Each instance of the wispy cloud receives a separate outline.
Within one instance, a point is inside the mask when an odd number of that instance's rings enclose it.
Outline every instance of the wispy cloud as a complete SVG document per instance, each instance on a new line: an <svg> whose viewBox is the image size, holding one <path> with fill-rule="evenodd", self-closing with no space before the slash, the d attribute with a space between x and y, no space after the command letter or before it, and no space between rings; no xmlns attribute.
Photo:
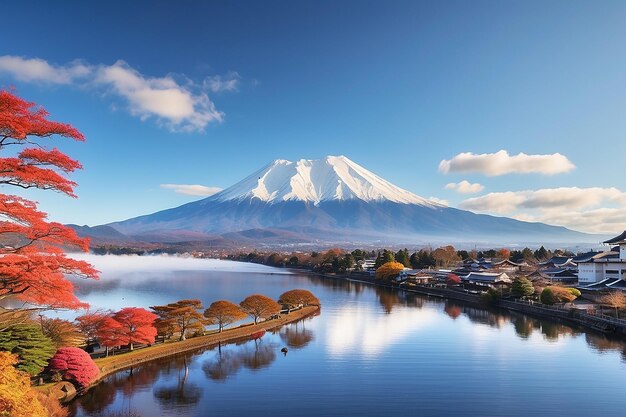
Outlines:
<svg viewBox="0 0 626 417"><path fill-rule="evenodd" d="M142 120L153 119L160 125L167 127L171 131L195 132L204 130L208 124L224 121L224 113L218 110L207 94L208 91L236 91L240 76L236 73L231 73L224 77L219 76L209 77L213 82L204 81L201 85L183 77L176 79L171 75L156 77L144 75L120 59L112 65L93 65L79 61L74 61L65 65L56 65L39 58L27 58L12 56L0 56L0 74L8 75L19 81L44 83L60 85L76 85L85 86L104 91L106 97L117 97L123 100L129 112Z"/></svg>
<svg viewBox="0 0 626 417"><path fill-rule="evenodd" d="M592 187L588 188L569 187L492 193L462 201L460 208L484 213L505 215L526 221L537 221L564 226L577 230L600 233L613 233L626 229L626 193L616 188L610 188Z"/></svg>
<svg viewBox="0 0 626 417"><path fill-rule="evenodd" d="M6 74L11 76L17 80L27 82L37 82L55 84L70 84L82 78L88 77L93 72L91 67L79 61L75 61L63 66L53 65L42 59L34 58L29 59L15 56L5 55L7 56L0 56L0 74Z"/></svg>
<svg viewBox="0 0 626 417"><path fill-rule="evenodd" d="M559 153L540 155L529 155L524 153L520 153L516 155L510 155L506 150L501 150L495 153L483 154L476 154L469 152L461 153L448 160L442 160L439 165L439 171L445 174L452 173L478 173L490 176L498 176L508 174L523 174L536 173L546 175L553 175L561 173L565 173L575 169L575 165L565 156Z"/></svg>
<svg viewBox="0 0 626 417"><path fill-rule="evenodd" d="M222 191L222 188L216 187L210 187L201 185L183 184L161 184L160 187L165 189L169 189L179 194L195 196L210 196L219 192Z"/></svg>
<svg viewBox="0 0 626 417"><path fill-rule="evenodd" d="M230 72L224 76L218 75L214 75L206 78L203 83L205 87L209 90L213 92L221 92L225 91L229 92L238 90L239 85L241 77L237 72Z"/></svg>
<svg viewBox="0 0 626 417"><path fill-rule="evenodd" d="M102 66L98 68L95 79L96 83L111 87L112 91L127 100L131 114L138 116L143 120L153 116L160 122L164 123L171 131L201 131L211 122L223 122L224 114L216 109L215 105L204 92L192 92L192 85L182 85L176 82L171 76L160 77L146 77L122 61L118 61L110 66Z"/></svg>
<svg viewBox="0 0 626 417"><path fill-rule="evenodd" d="M464 180L458 183L450 183L446 184L444 188L449 190L453 190L459 193L464 194L473 194L478 193L484 190L484 186L478 183L471 183L466 180Z"/></svg>

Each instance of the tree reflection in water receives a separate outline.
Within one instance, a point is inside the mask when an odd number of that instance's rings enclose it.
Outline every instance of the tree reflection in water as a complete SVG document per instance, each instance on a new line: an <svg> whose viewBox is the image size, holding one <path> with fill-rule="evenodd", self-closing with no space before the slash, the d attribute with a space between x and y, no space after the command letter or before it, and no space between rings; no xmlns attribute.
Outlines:
<svg viewBox="0 0 626 417"><path fill-rule="evenodd" d="M314 335L312 331L305 328L305 320L301 320L301 321L282 327L279 333L281 339L289 348L298 349L305 347L312 341L314 340Z"/></svg>
<svg viewBox="0 0 626 417"><path fill-rule="evenodd" d="M179 408L194 405L198 403L202 396L203 389L196 384L188 382L189 370L188 364L192 359L190 355L185 355L180 357L176 357L173 361L169 362L168 367L163 374L168 375L176 371L177 375L177 383L173 385L160 386L155 388L153 392L154 396L165 409Z"/></svg>
<svg viewBox="0 0 626 417"><path fill-rule="evenodd" d="M279 348L278 344L265 341L261 339L253 342L246 342L240 345L223 347L219 345L215 357L204 362L202 368L207 378L215 381L222 382L235 375L243 368L246 368L254 371L263 369L269 367L276 359Z"/></svg>
<svg viewBox="0 0 626 417"><path fill-rule="evenodd" d="M444 307L444 311L448 316L454 320L459 317L462 313L462 308L459 306L449 302L446 302L445 306Z"/></svg>
<svg viewBox="0 0 626 417"><path fill-rule="evenodd" d="M401 291L389 288L376 287L375 291L379 302L386 314L391 314L395 306L400 306L421 308L425 305L433 306L443 304L443 310L453 321L463 315L468 318L471 322L481 324L500 329L512 325L517 335L522 339L528 339L535 332L539 332L547 342L555 342L565 336L575 337L583 333L580 329L554 321L539 319L517 313L483 307L476 307L449 300L440 300L430 299L419 294Z"/></svg>
<svg viewBox="0 0 626 417"><path fill-rule="evenodd" d="M597 351L602 353L609 352L619 352L621 355L621 360L626 362L626 345L623 340L618 338L605 335L598 333L593 333L587 332L585 336L587 344Z"/></svg>

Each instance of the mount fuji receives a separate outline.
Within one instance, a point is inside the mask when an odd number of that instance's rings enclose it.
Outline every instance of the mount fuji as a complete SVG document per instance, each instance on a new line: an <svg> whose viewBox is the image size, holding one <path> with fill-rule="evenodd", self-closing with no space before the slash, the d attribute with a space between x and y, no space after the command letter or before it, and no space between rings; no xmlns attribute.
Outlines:
<svg viewBox="0 0 626 417"><path fill-rule="evenodd" d="M588 242L597 240L591 236L561 227L475 213L445 206L421 197L394 185L343 156L330 156L317 160L302 159L297 161L276 160L225 190L204 199L166 210L102 226L112 234L119 233L136 240L155 242L179 242L227 240L237 242L261 243L352 242L381 242L420 243L437 241L460 242Z"/></svg>

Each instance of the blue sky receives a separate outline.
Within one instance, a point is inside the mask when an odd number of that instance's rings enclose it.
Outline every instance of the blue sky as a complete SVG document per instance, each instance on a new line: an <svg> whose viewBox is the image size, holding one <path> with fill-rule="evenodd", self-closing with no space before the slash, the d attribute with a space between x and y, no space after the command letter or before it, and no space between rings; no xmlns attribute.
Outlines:
<svg viewBox="0 0 626 417"><path fill-rule="evenodd" d="M183 2L66 2L62 5L30 1L3 5L4 22L0 45L0 87L15 87L18 95L43 105L55 119L72 123L86 135L86 143L56 142L60 148L81 161L85 169L72 177L80 184L76 201L44 192L29 192L56 221L95 225L148 213L200 198L177 193L161 184L183 184L225 188L274 159L319 158L328 155L344 155L395 184L424 197L436 197L456 207L531 220L539 220L587 231L618 232L626 227L626 186L622 169L626 143L626 3L618 1L484 2L255 1ZM447 173L439 163L451 160ZM458 157L462 153L486 155Z"/></svg>

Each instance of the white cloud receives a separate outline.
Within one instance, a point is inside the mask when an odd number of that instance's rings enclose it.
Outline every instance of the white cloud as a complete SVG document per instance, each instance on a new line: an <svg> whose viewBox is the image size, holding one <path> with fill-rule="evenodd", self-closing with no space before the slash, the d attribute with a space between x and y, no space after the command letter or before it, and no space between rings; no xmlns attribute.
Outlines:
<svg viewBox="0 0 626 417"><path fill-rule="evenodd" d="M511 156L506 150L501 150L497 152L489 154L476 154L469 152L461 153L448 160L442 160L439 165L439 171L445 174L450 173L480 173L489 176L497 176L514 173L519 174L537 173L545 175L552 175L569 172L575 168L575 165L565 156L559 153L543 155L530 155L523 153Z"/></svg>
<svg viewBox="0 0 626 417"><path fill-rule="evenodd" d="M146 77L122 61L118 61L110 66L99 66L95 78L96 83L110 86L117 94L127 99L131 113L144 120L152 116L163 122L173 131L202 131L209 122L222 122L224 114L216 109L214 105L205 93L201 92L193 93L190 85L184 86L179 84L171 76L159 77Z"/></svg>
<svg viewBox="0 0 626 417"><path fill-rule="evenodd" d="M459 193L464 194L473 194L478 193L484 190L484 186L478 183L471 183L466 180L464 180L458 183L448 183L444 188L449 190L453 190Z"/></svg>
<svg viewBox="0 0 626 417"><path fill-rule="evenodd" d="M58 66L50 64L44 60L36 58L28 59L10 55L0 56L0 73L8 74L20 81L31 82L41 82L55 84L70 84L77 80L88 76L92 70L89 66L77 61L75 61L63 66Z"/></svg>
<svg viewBox="0 0 626 417"><path fill-rule="evenodd" d="M233 91L237 91L241 78L237 72L229 72L226 76L216 75L208 77L204 80L203 84L205 88L213 92Z"/></svg>
<svg viewBox="0 0 626 417"><path fill-rule="evenodd" d="M570 187L559 188L491 193L462 201L460 208L484 213L504 215L527 221L536 221L563 226L577 230L596 233L616 233L626 229L626 193L616 188L610 188L592 187L588 188Z"/></svg>
<svg viewBox="0 0 626 417"><path fill-rule="evenodd" d="M431 197L430 196L429 201L442 205L447 206L449 206L449 201L444 199L442 199L435 197Z"/></svg>
<svg viewBox="0 0 626 417"><path fill-rule="evenodd" d="M216 187L209 187L201 185L181 184L161 184L160 187L166 189L170 189L179 194L195 196L210 196L219 192L222 191L222 188Z"/></svg>
<svg viewBox="0 0 626 417"><path fill-rule="evenodd" d="M215 78L213 83L198 85L187 79L178 81L172 76L152 77L142 74L120 59L112 65L90 65L77 61L61 66L53 65L42 59L36 58L31 59L12 56L0 56L0 74L7 74L18 80L26 82L42 82L56 84L85 86L104 91L106 96L118 96L124 100L130 113L142 120L154 118L159 125L165 126L172 131L182 131L186 132L203 131L209 123L224 121L224 113L218 110L206 93L207 88L213 91L232 91L236 89L239 78L238 73L232 73L223 78ZM114 102L113 107L118 107Z"/></svg>

